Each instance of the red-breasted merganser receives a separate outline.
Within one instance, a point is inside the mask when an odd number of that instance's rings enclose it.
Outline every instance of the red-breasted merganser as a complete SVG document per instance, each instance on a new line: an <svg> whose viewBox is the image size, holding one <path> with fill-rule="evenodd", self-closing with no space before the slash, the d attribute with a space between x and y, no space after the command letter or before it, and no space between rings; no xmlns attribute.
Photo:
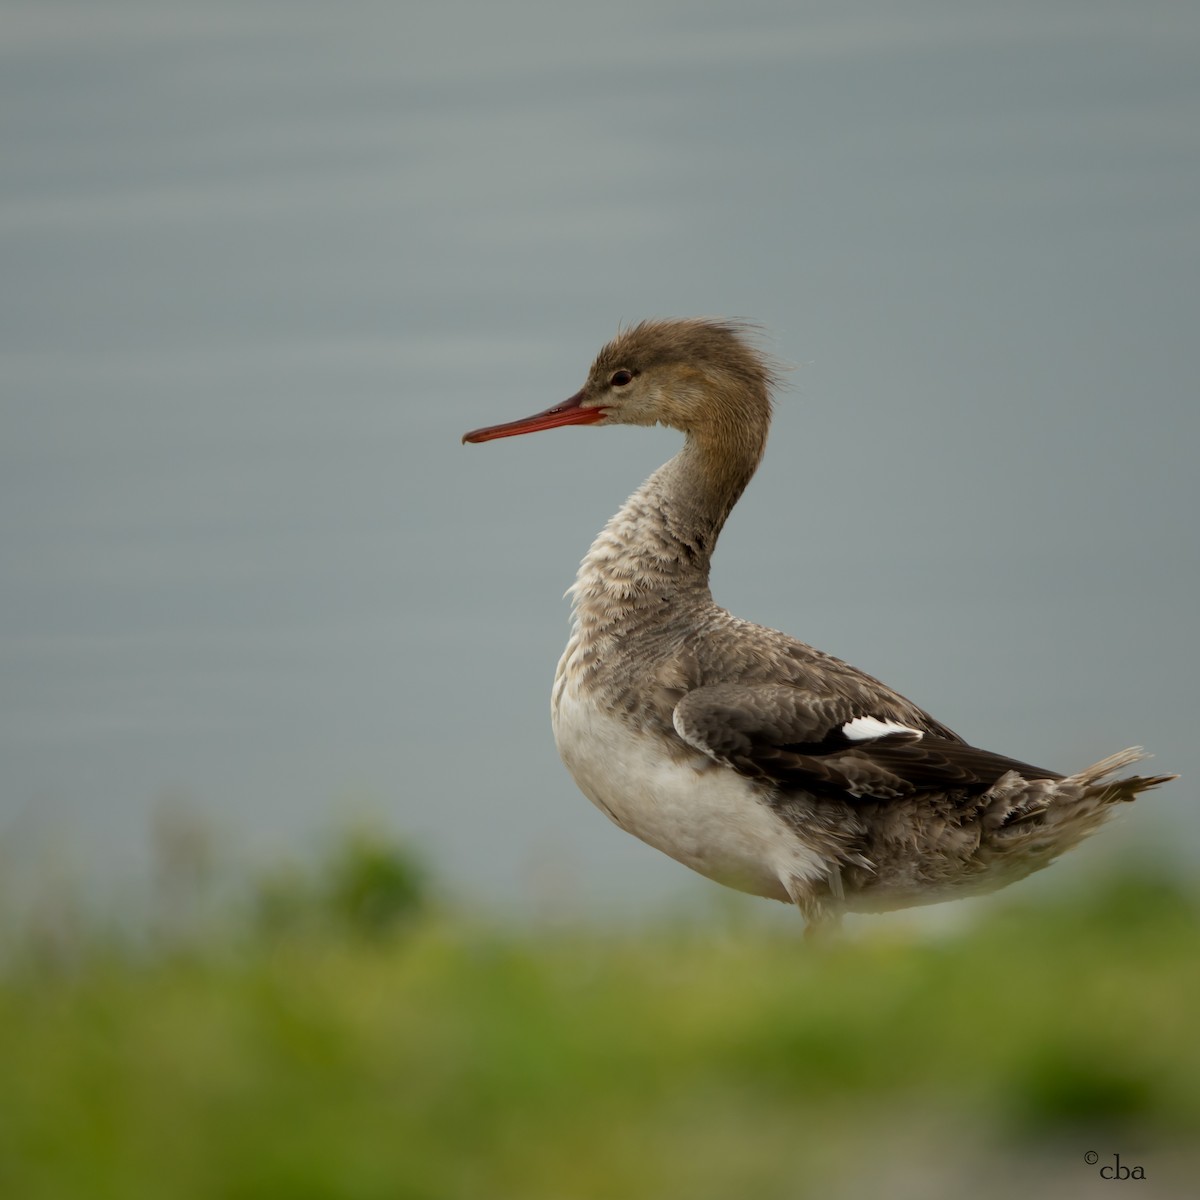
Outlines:
<svg viewBox="0 0 1200 1200"><path fill-rule="evenodd" d="M717 319L642 321L603 347L578 394L538 415L468 433L463 441L479 442L573 424L668 425L686 435L683 448L638 489L595 539L573 585L573 630L553 681L552 722L560 755L583 793L620 827L709 878L738 889L796 904L811 925L854 911L886 910L993 889L1038 871L1103 823L1117 805L1175 776L1115 776L1143 755L1130 748L1068 776L973 747L917 706L873 677L780 632L737 618L714 603L709 588L710 559L722 526L761 461L768 433L775 372L739 323Z"/></svg>

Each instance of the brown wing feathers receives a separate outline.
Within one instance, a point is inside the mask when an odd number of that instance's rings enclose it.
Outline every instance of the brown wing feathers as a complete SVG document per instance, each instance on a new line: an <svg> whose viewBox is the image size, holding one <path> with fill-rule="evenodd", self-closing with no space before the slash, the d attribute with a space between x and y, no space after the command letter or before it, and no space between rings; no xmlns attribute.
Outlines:
<svg viewBox="0 0 1200 1200"><path fill-rule="evenodd" d="M1059 779L1060 774L967 745L917 709L863 713L850 697L815 695L798 688L725 685L698 689L684 697L675 709L675 729L685 741L747 776L768 780L783 788L854 798L894 799L932 791L959 790L977 793L985 791L1011 770L1026 779ZM861 735L862 717L872 717L881 729L905 724L908 729L873 737Z"/></svg>

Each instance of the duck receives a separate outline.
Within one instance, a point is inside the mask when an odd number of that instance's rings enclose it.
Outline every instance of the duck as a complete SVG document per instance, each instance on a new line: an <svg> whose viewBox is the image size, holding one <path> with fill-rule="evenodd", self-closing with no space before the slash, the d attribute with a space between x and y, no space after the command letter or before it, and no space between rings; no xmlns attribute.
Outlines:
<svg viewBox="0 0 1200 1200"><path fill-rule="evenodd" d="M845 913L882 912L992 891L1039 871L1101 826L1122 805L1177 776L1121 774L1145 756L1139 746L1121 751L1068 775L971 745L899 692L847 663L785 634L735 616L715 603L709 586L711 558L726 520L762 461L781 372L759 344L753 326L723 318L648 319L624 328L599 351L579 392L541 413L465 433L463 443L479 443L572 425L665 425L683 434L683 447L636 490L593 541L571 588L572 626L552 686L551 723L559 755L582 793L617 826L707 878L737 890L795 905L812 933L835 927Z"/></svg>

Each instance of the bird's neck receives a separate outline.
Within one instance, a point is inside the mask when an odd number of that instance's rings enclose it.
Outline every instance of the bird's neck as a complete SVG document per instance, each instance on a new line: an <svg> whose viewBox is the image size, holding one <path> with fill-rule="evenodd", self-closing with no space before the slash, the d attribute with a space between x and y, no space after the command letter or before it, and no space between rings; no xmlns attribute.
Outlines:
<svg viewBox="0 0 1200 1200"><path fill-rule="evenodd" d="M766 438L765 421L761 429L739 426L729 435L718 429L690 433L681 451L649 477L599 533L582 563L572 591L577 633L585 638L630 634L650 626L664 626L675 616L712 604L709 575L712 554L721 529L761 460Z"/></svg>

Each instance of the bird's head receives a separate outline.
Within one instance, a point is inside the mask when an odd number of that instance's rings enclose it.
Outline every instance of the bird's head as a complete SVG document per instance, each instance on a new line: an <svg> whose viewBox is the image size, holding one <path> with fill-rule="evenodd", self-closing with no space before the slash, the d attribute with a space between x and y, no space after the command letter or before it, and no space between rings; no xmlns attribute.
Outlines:
<svg viewBox="0 0 1200 1200"><path fill-rule="evenodd" d="M475 430L463 436L463 442L481 442L572 424L666 425L690 434L744 425L764 426L770 417L770 389L776 377L767 357L750 342L748 327L732 321L695 318L645 321L623 330L597 355L582 389L569 399L542 412L520 420Z"/></svg>

